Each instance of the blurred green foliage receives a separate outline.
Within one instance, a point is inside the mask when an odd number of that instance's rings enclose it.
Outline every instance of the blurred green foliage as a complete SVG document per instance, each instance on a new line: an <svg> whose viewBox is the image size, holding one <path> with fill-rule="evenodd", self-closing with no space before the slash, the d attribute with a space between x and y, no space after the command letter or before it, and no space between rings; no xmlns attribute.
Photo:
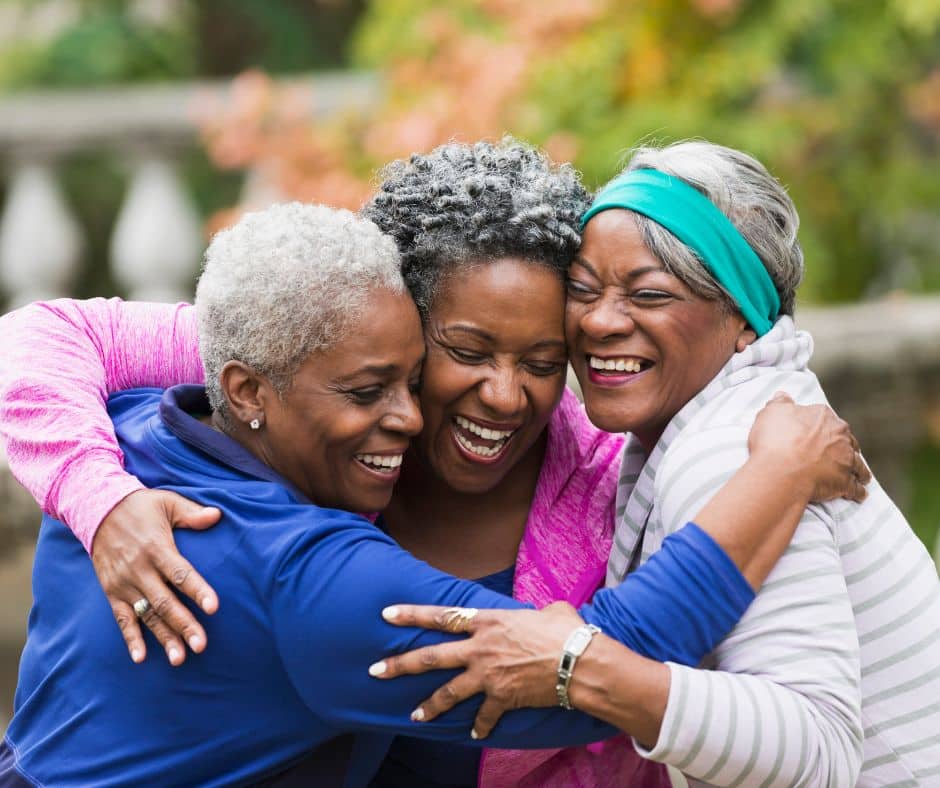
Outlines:
<svg viewBox="0 0 940 788"><path fill-rule="evenodd" d="M518 96L503 114L505 130L543 144L564 133L570 139L575 160L589 183L597 186L613 176L628 149L639 142L701 137L753 153L788 186L801 213L808 272L801 294L804 301L839 302L896 289L940 290L940 161L940 0L662 0L593 2L585 0L531 4L481 0L457 0L447 4L447 22L474 36L488 36L495 49L507 36L521 38L519 16L552 13L567 6L570 31L530 66ZM387 68L417 52L429 55L443 41L437 33L443 8L431 0L386 0L372 2L356 36L358 63Z"/></svg>
<svg viewBox="0 0 940 788"><path fill-rule="evenodd" d="M49 38L32 39L25 37L0 50L0 87L11 89L43 87L78 87L110 83L181 79L193 76L195 65L192 17L185 11L166 21L153 20L134 13L131 4L120 0L82 0L74 5L78 12L72 21L63 25ZM30 0L11 0L26 13L38 4Z"/></svg>
<svg viewBox="0 0 940 788"><path fill-rule="evenodd" d="M911 483L911 504L906 513L915 531L928 547L940 551L940 487L937 482L940 465L940 442L927 437L911 456L908 470Z"/></svg>
<svg viewBox="0 0 940 788"><path fill-rule="evenodd" d="M47 87L74 87L116 83L230 76L252 67L278 74L344 66L346 40L364 5L361 0L339 2L300 0L265 2L258 0L165 0L148 6L148 0L74 0L69 6L73 12L51 37L21 37L0 48L0 89ZM45 4L37 0L1 0L20 8L25 16Z"/></svg>

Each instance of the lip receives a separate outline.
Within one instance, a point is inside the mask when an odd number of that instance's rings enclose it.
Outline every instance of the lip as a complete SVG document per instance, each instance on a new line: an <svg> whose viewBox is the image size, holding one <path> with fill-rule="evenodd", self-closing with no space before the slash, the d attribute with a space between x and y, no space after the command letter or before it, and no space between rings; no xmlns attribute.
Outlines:
<svg viewBox="0 0 940 788"><path fill-rule="evenodd" d="M402 466L400 464L394 471L386 472L382 472L368 466L356 457L354 457L355 464L371 478L384 484L394 484L398 479L400 475ZM377 456L391 456L402 455L406 453L407 447L397 449L387 449L379 451L374 450L357 452L359 454Z"/></svg>
<svg viewBox="0 0 940 788"><path fill-rule="evenodd" d="M616 388L636 383L655 367L655 363L644 357L630 353L620 353L603 355L595 353L585 352L583 357L588 379L593 385L604 388ZM607 371L603 374L592 367L589 362L589 356L604 360L628 357L652 364L639 372L625 372L621 374L611 374Z"/></svg>
<svg viewBox="0 0 940 788"><path fill-rule="evenodd" d="M404 455L407 451L408 445L400 447L390 448L379 450L363 450L355 453L362 455L387 456Z"/></svg>
<svg viewBox="0 0 940 788"><path fill-rule="evenodd" d="M399 478L401 471L401 465L391 472L381 472L371 468L356 458L355 462L357 466L371 478L384 484L394 484Z"/></svg>
<svg viewBox="0 0 940 788"><path fill-rule="evenodd" d="M523 425L519 423L504 423L494 422L461 413L456 415L456 417L461 417L478 424L483 427L495 430L504 431L516 431Z"/></svg>
<svg viewBox="0 0 940 788"><path fill-rule="evenodd" d="M516 437L515 433L506 440L500 452L492 457L482 457L471 452L461 445L457 437L456 426L452 421L450 431L452 440L459 454L469 462L478 465L485 465L490 466L498 464L506 458L509 447ZM491 423L486 423L486 426L492 429L501 429L505 430L518 428L508 427L490 426Z"/></svg>
<svg viewBox="0 0 940 788"><path fill-rule="evenodd" d="M588 367L588 378L591 383L597 386L612 388L631 384L637 381L648 373L652 368L636 373L629 373L622 375L618 375L602 374L598 371Z"/></svg>

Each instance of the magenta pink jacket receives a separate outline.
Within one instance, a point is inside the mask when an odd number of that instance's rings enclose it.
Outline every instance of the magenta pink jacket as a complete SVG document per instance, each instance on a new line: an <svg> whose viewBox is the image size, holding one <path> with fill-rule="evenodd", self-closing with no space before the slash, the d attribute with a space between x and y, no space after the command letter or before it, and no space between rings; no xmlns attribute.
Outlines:
<svg viewBox="0 0 940 788"><path fill-rule="evenodd" d="M98 525L116 504L143 485L123 470L121 453L103 403L111 392L142 386L165 387L183 382L202 383L205 375L199 357L195 310L189 305L148 304L98 299L83 302L64 300L35 304L0 318L0 426L12 472L49 514L68 524L90 553ZM517 559L514 596L540 607L561 599L580 606L602 585L613 535L615 494L622 438L594 429L574 395L567 390L549 425L546 455ZM670 786L664 768L637 755L628 737L622 736L587 747L542 751L486 750L481 762L480 786L556 786L560 788L599 788L603 786Z"/></svg>

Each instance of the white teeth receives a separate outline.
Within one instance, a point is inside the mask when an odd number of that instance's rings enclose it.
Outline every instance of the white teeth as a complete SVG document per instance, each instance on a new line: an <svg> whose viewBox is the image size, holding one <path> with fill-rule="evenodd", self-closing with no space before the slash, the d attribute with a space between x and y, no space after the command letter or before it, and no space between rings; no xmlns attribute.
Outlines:
<svg viewBox="0 0 940 788"><path fill-rule="evenodd" d="M393 455L380 455L362 454L355 457L367 465L386 470L392 470L400 466L403 458L403 454Z"/></svg>
<svg viewBox="0 0 940 788"><path fill-rule="evenodd" d="M589 366L593 369L607 371L624 371L636 373L640 371L642 367L640 359L626 357L615 359L603 359L593 356L589 356Z"/></svg>
<svg viewBox="0 0 940 788"><path fill-rule="evenodd" d="M461 416L457 416L455 420L457 424L472 433L487 440L503 440L512 435L513 431L504 431L486 428L479 425Z"/></svg>
<svg viewBox="0 0 940 788"><path fill-rule="evenodd" d="M499 453L505 444L505 441L496 446L491 448L474 445L462 435L455 432L456 437L460 445L472 453L485 458L493 457Z"/></svg>

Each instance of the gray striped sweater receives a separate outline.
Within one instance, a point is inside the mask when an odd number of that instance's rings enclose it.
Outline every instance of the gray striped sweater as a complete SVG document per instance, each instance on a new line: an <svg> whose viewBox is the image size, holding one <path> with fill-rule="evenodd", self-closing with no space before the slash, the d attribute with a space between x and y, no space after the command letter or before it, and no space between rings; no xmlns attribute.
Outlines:
<svg viewBox="0 0 940 788"><path fill-rule="evenodd" d="M671 688L660 738L645 755L683 770L692 785L745 786L940 786L940 585L935 564L886 493L873 480L863 505L842 501L807 508L789 548L736 628L708 660L709 671L670 664ZM617 503L618 526L608 569L608 585L618 583L629 568L647 560L669 534L692 518L746 459L748 432L756 413L776 390L785 390L802 404L826 401L809 364L813 339L784 316L769 333L730 360L712 382L676 415L648 458L632 436L626 444Z"/></svg>

